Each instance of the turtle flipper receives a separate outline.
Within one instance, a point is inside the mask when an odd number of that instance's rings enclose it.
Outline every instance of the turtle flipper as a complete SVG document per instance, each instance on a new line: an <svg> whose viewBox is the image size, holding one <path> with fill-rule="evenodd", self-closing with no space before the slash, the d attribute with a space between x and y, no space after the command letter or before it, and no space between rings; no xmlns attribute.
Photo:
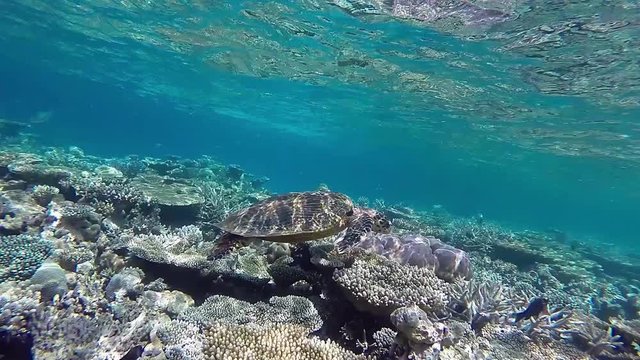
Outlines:
<svg viewBox="0 0 640 360"><path fill-rule="evenodd" d="M249 240L247 238L230 233L223 233L216 241L216 245L213 251L208 258L214 259L218 259L231 252L235 249L245 246L249 244Z"/></svg>

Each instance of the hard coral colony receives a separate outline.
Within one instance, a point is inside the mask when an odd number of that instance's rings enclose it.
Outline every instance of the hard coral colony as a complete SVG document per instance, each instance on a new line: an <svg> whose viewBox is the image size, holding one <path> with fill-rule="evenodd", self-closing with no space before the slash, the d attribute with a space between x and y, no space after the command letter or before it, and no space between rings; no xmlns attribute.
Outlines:
<svg viewBox="0 0 640 360"><path fill-rule="evenodd" d="M208 157L196 159L161 159L132 157L110 160L86 155L78 149L32 149L28 152L6 149L0 155L0 354L9 359L170 359L631 359L638 355L640 313L638 282L628 275L640 273L640 266L585 246L577 252L545 233L513 232L486 221L453 217L440 209L422 211L378 201L371 207L325 188L315 191L273 195L264 188L264 179L248 174L237 166L225 166Z"/></svg>

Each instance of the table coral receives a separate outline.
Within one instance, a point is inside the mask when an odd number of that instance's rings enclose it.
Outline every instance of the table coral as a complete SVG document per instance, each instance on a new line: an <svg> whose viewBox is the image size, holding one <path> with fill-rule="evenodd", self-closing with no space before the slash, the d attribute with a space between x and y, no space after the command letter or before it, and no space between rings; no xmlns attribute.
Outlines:
<svg viewBox="0 0 640 360"><path fill-rule="evenodd" d="M188 309L180 315L178 319L205 326L215 323L243 324L250 323L293 323L301 325L313 330L319 329L322 325L322 321L318 312L311 301L303 297L291 295L284 297L272 297L268 303L260 302L253 304L230 297L219 295L215 295L206 299L200 306Z"/></svg>

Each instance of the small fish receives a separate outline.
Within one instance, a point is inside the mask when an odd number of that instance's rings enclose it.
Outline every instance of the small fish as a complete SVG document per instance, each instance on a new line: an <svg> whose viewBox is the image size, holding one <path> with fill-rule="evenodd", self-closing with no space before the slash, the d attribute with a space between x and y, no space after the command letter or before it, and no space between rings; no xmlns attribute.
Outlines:
<svg viewBox="0 0 640 360"><path fill-rule="evenodd" d="M516 323L523 319L528 319L532 317L537 316L541 314L549 315L548 306L548 299L540 297L537 297L530 301L526 309L520 312L515 313L515 321Z"/></svg>
<svg viewBox="0 0 640 360"><path fill-rule="evenodd" d="M485 325L489 324L492 320L491 316L485 313L480 312L473 316L471 323L471 327L475 332L479 333Z"/></svg>
<svg viewBox="0 0 640 360"><path fill-rule="evenodd" d="M144 351L143 347L140 345L136 345L127 352L120 360L139 360L142 355Z"/></svg>

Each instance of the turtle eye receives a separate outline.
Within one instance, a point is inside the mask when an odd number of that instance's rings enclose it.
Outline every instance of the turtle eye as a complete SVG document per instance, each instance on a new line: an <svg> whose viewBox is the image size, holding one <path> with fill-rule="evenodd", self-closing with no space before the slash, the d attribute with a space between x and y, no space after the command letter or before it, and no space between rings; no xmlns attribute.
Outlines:
<svg viewBox="0 0 640 360"><path fill-rule="evenodd" d="M345 214L347 216L353 216L354 213L353 209L349 209Z"/></svg>

